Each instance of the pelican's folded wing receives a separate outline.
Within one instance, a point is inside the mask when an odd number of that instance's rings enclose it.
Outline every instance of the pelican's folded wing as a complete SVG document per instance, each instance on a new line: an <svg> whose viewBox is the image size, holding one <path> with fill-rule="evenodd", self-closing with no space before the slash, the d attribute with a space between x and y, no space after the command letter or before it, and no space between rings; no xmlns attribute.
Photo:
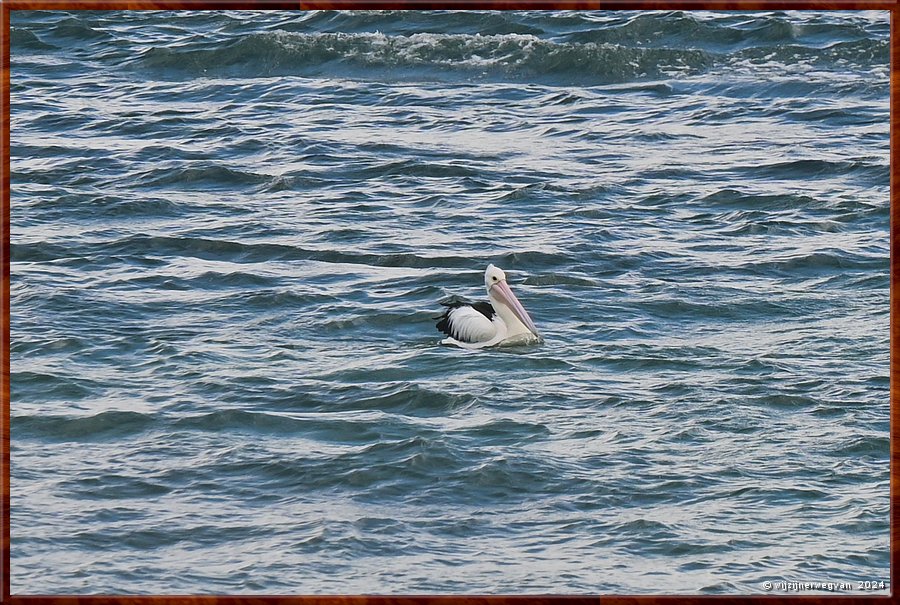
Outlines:
<svg viewBox="0 0 900 605"><path fill-rule="evenodd" d="M448 307L436 325L440 331L461 342L470 343L477 343L491 340L496 334L496 327L493 322L494 311L490 304L486 303L467 304L456 300L441 303Z"/></svg>

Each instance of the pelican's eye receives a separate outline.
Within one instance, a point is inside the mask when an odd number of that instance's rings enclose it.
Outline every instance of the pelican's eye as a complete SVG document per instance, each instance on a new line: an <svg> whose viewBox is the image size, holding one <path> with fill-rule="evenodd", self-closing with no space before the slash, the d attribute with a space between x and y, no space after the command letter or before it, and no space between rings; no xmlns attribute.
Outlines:
<svg viewBox="0 0 900 605"><path fill-rule="evenodd" d="M492 280L496 282L497 280L498 282L498 278L495 275L494 277L493 275Z"/></svg>

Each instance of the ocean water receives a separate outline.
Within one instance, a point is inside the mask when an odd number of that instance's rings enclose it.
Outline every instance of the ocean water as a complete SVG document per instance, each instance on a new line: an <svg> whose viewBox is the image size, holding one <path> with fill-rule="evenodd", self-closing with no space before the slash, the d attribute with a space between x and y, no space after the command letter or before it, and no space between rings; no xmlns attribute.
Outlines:
<svg viewBox="0 0 900 605"><path fill-rule="evenodd" d="M889 17L887 12L12 12L11 584L13 593L718 593L798 592L780 582L847 583L803 592L889 592L888 486ZM483 273L487 263L498 264L547 340L540 346L471 351L440 345L434 318L448 293L484 299Z"/></svg>

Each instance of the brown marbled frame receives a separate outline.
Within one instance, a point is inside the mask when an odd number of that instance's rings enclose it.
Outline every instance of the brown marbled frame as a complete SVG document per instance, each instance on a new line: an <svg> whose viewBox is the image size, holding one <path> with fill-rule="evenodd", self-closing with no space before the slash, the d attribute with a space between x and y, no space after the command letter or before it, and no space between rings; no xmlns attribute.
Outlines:
<svg viewBox="0 0 900 605"><path fill-rule="evenodd" d="M0 496L0 602L28 605L176 605L282 605L451 605L523 605L527 603L546 603L550 605L721 605L732 603L772 605L786 603L838 605L867 605L900 603L900 598L894 588L900 563L900 531L897 517L900 504L900 479L897 475L900 453L900 315L900 166L896 152L900 136L900 43L898 31L900 0L561 0L556 2L544 0L319 0L295 2L267 0L0 0L0 114L2 121L0 136L0 272ZM565 10L634 9L775 10L889 10L891 14L890 53L890 378L890 595L766 595L740 596L698 595L605 595L585 596L551 595L531 596L517 595L408 595L398 596L344 595L314 596L294 595L250 596L130 595L68 596L10 595L10 174L10 11L50 9L143 10L240 9L352 9L546 9Z"/></svg>

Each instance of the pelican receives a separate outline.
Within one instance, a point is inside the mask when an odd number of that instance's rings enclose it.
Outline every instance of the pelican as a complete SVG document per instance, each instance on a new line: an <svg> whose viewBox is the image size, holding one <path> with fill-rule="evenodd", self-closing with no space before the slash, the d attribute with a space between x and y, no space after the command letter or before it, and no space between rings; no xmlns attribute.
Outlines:
<svg viewBox="0 0 900 605"><path fill-rule="evenodd" d="M543 341L529 315L508 286L505 273L493 264L489 264L485 272L484 281L490 303L480 302L474 303L458 296L452 296L439 302L447 308L436 325L438 330L449 336L440 343L471 349L478 349L486 347L538 343Z"/></svg>

